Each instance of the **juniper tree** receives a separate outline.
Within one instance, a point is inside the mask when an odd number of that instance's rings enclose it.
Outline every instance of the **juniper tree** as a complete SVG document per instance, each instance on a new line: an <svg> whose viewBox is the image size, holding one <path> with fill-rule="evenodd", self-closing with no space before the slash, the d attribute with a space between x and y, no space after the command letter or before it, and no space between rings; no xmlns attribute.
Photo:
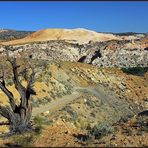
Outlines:
<svg viewBox="0 0 148 148"><path fill-rule="evenodd" d="M23 70L23 73L21 73L25 78L27 82L27 85L25 86L22 85L19 79L19 77L20 73L18 71L19 65L17 65L16 58L12 57L10 57L8 53L9 49L9 46L6 46L6 56L7 60L10 64L12 68L13 74L13 81L15 88L18 92L20 96L20 103L18 104L16 104L13 92L9 91L7 87L6 88L5 77L5 72L2 64L1 67L0 85L0 89L4 92L7 97L9 101L10 106L9 108L4 106L1 106L0 104L0 113L3 117L7 118L10 126L10 132L15 133L22 133L31 129L31 123L32 109L32 105L30 100L30 96L32 95L36 95L36 93L33 89L33 85L35 80L35 73L33 68L30 64L31 71L32 71L27 80L26 75L24 75L22 74L26 72L26 70ZM2 99L1 97L0 99Z"/></svg>

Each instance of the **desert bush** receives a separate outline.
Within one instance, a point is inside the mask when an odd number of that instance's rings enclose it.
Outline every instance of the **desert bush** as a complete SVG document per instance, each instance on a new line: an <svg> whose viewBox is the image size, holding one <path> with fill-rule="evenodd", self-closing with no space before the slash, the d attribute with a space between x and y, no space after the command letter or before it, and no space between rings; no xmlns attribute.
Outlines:
<svg viewBox="0 0 148 148"><path fill-rule="evenodd" d="M103 136L104 136L109 133L111 133L115 130L110 126L109 126L106 124L103 123L99 123L95 125L89 132L92 137L93 135L95 139L99 139Z"/></svg>
<svg viewBox="0 0 148 148"><path fill-rule="evenodd" d="M34 120L36 124L33 131L29 132L30 133L25 133L21 135L13 135L11 138L11 140L12 142L6 144L6 146L11 147L15 146L24 147L28 147L32 146L32 145L39 135L40 135L43 128L42 126L43 120L43 119L39 117L35 117Z"/></svg>
<svg viewBox="0 0 148 148"><path fill-rule="evenodd" d="M79 118L75 123L75 126L78 128L83 129L81 130L88 129L89 124L88 121L87 121L83 119Z"/></svg>
<svg viewBox="0 0 148 148"><path fill-rule="evenodd" d="M45 99L47 104L48 103L52 101L52 99L46 96L45 98L44 96L44 101Z"/></svg>
<svg viewBox="0 0 148 148"><path fill-rule="evenodd" d="M34 118L34 122L35 124L40 126L41 125L50 125L53 121L48 119L48 118L41 116L37 115L39 116L35 116Z"/></svg>
<svg viewBox="0 0 148 148"><path fill-rule="evenodd" d="M44 105L50 102L51 100L51 98L48 98L47 96L41 99L39 98L37 98L35 102L34 100L34 106L38 106L37 107L40 105Z"/></svg>
<svg viewBox="0 0 148 148"><path fill-rule="evenodd" d="M12 138L12 143L7 144L5 144L10 146L13 145L11 146L16 145L22 147L27 147L31 146L31 145L36 137L36 135L33 131L33 133L31 133L20 135L14 135Z"/></svg>
<svg viewBox="0 0 148 148"><path fill-rule="evenodd" d="M67 112L71 117L72 121L75 122L77 120L78 116L76 112L71 108L73 107L67 106L66 107L65 106L63 110Z"/></svg>
<svg viewBox="0 0 148 148"><path fill-rule="evenodd" d="M39 116L35 116L33 122L34 120L34 122L36 126L35 130L38 134L39 133L41 132L43 128L43 124L44 122L43 118Z"/></svg>
<svg viewBox="0 0 148 148"><path fill-rule="evenodd" d="M88 107L89 105L90 108L94 108L95 107L93 101L89 99L88 98L86 103Z"/></svg>
<svg viewBox="0 0 148 148"><path fill-rule="evenodd" d="M96 116L97 115L93 112L91 112L90 115L91 116L95 118Z"/></svg>
<svg viewBox="0 0 148 148"><path fill-rule="evenodd" d="M137 122L135 124L139 125L140 129L139 127L138 133L143 133L141 134L146 133L148 132L148 123L147 116L143 117L145 116L140 116L142 117L138 117Z"/></svg>
<svg viewBox="0 0 148 148"><path fill-rule="evenodd" d="M37 115L39 116L35 116L33 120L33 121L35 125L35 132L39 134L40 132L41 134L41 132L44 127L44 125L50 125L54 122L53 121L48 119L48 118L41 116Z"/></svg>

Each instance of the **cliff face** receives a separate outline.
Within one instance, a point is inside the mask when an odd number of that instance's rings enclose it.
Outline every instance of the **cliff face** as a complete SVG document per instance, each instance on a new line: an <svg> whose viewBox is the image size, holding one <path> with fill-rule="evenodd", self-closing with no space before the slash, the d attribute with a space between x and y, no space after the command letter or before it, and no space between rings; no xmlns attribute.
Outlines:
<svg viewBox="0 0 148 148"><path fill-rule="evenodd" d="M148 65L148 49L147 51L148 44L146 38L143 38L139 40L135 40L133 43L127 40L122 40L120 41L114 40L102 42L96 42L90 41L89 43L83 44L74 43L73 41L56 40L37 42L19 45L14 45L12 51L13 49L12 54L25 57L36 59L58 60L67 61L77 61L90 64L95 65L99 67L138 67L136 66L147 67ZM0 51L2 54L3 53L5 49L1 46Z"/></svg>

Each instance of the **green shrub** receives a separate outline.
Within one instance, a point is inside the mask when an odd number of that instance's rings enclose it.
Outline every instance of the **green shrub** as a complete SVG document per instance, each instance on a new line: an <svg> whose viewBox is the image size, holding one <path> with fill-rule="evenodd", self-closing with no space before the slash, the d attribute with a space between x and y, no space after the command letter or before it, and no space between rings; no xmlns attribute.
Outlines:
<svg viewBox="0 0 148 148"><path fill-rule="evenodd" d="M121 68L121 70L125 73L134 75L143 76L147 71L148 73L148 67L132 67L130 68Z"/></svg>
<svg viewBox="0 0 148 148"><path fill-rule="evenodd" d="M50 120L48 120L48 118L41 116L35 116L33 120L34 120L35 125L38 126L49 125L53 122Z"/></svg>

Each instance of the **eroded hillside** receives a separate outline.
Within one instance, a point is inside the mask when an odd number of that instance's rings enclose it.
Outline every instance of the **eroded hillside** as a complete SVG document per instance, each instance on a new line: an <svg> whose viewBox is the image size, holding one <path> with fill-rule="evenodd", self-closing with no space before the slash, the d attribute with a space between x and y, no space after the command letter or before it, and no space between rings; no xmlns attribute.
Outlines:
<svg viewBox="0 0 148 148"><path fill-rule="evenodd" d="M65 122L61 124L63 124L72 130L77 130L76 135L81 132L86 134L88 129L93 129L97 125L99 125L98 129L99 131L104 130L113 130L113 124L117 123L123 120L127 120L142 111L148 108L147 100L148 96L147 91L148 87L148 83L147 73L143 76L137 76L129 75L116 68L98 68L94 66L87 64L72 62L51 61L39 60L33 60L31 64L35 67L36 75L36 81L34 87L37 92L37 96L32 99L34 106L34 112L38 111L38 115L42 116L46 116L48 120L53 122L53 127L48 128L54 131L54 127L57 122ZM18 98L19 97L14 88L10 80L11 76L11 70L8 65L6 65L7 81L10 90L14 92L15 97ZM1 104L7 104L7 99L4 94L0 92L1 98L2 96ZM64 146L65 142L55 144L53 139L53 146ZM27 66L27 64L21 60L21 62L18 58L18 61L22 67ZM78 138L71 136L72 137L70 141L74 141L71 144ZM4 127L1 127L1 132L4 131ZM68 139L71 133L67 133ZM51 137L49 137L49 141L52 141ZM45 142L40 145L45 146ZM25 81L23 80L25 86ZM47 104L49 106L46 108ZM79 145L78 143L75 145Z"/></svg>

